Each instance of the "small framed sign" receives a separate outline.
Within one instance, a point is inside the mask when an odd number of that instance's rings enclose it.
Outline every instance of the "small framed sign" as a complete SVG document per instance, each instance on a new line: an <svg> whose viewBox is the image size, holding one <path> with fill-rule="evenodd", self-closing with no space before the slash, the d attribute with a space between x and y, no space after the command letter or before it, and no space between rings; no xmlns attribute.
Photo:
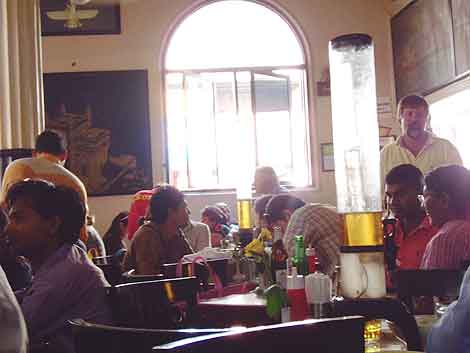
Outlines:
<svg viewBox="0 0 470 353"><path fill-rule="evenodd" d="M323 172L327 172L334 171L334 154L333 143L324 143L322 144L321 145L321 162L322 170Z"/></svg>

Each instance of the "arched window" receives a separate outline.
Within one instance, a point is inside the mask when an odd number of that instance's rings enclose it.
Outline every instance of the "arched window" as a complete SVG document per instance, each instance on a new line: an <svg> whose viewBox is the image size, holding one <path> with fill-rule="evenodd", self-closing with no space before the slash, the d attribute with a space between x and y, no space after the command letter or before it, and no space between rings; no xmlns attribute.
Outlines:
<svg viewBox="0 0 470 353"><path fill-rule="evenodd" d="M246 159L246 164L253 174L257 166L268 165L274 168L283 184L301 186L311 184L307 95L304 52L294 32L286 21L278 14L269 8L258 3L242 0L229 0L211 3L199 9L184 19L175 31L169 43L165 59L166 116L170 183L181 189L222 189L235 187L239 168L235 162L241 153Z"/></svg>

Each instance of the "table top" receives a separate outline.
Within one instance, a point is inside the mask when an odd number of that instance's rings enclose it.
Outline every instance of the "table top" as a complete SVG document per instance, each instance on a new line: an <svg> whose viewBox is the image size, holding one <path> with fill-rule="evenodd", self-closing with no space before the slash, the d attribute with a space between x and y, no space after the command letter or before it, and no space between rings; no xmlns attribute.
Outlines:
<svg viewBox="0 0 470 353"><path fill-rule="evenodd" d="M198 305L216 305L231 306L262 307L266 307L266 298L258 296L254 293L250 292L251 293L229 295L224 297L218 298L214 298L206 300L202 300Z"/></svg>

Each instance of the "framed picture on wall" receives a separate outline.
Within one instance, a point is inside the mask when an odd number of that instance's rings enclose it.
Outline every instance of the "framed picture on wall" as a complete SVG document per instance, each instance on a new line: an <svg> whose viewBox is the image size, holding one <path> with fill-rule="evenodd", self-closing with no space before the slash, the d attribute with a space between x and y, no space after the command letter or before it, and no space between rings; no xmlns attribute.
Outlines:
<svg viewBox="0 0 470 353"><path fill-rule="evenodd" d="M149 119L147 70L127 71L51 73L44 75L44 85L46 120L46 128L60 131L66 136L68 143L68 158L66 166L84 182L89 195L94 196L125 194L132 194L139 190L152 188L151 148Z"/></svg>
<svg viewBox="0 0 470 353"><path fill-rule="evenodd" d="M321 162L322 170L323 172L327 172L334 171L334 154L333 143L324 143L322 144L321 145Z"/></svg>
<svg viewBox="0 0 470 353"><path fill-rule="evenodd" d="M104 34L121 34L120 6L111 4L105 5L101 4L97 4L93 1L75 0L40 0L41 21L42 35L47 36L89 35Z"/></svg>

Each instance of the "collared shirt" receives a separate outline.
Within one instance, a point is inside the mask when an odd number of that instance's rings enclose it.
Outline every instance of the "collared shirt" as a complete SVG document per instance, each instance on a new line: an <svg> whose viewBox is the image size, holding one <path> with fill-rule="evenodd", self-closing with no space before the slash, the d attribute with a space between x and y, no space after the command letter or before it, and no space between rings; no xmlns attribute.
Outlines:
<svg viewBox="0 0 470 353"><path fill-rule="evenodd" d="M424 252L428 243L437 232L438 228L432 226L429 216L425 216L419 225L405 236L399 221L397 222L396 227L394 240L398 250L396 260L397 269L418 269L420 266Z"/></svg>
<svg viewBox="0 0 470 353"><path fill-rule="evenodd" d="M444 224L430 241L427 246L420 267L423 269L460 269L462 262L470 259L470 222L463 220L453 220Z"/></svg>
<svg viewBox="0 0 470 353"><path fill-rule="evenodd" d="M341 239L343 235L343 220L334 207L328 205L314 204L308 204L292 212L284 237L284 243L290 257L294 255L295 241L294 237L297 235L303 235L306 246L310 245L314 248L325 273L332 275L336 266L339 262L340 254L339 248Z"/></svg>
<svg viewBox="0 0 470 353"><path fill-rule="evenodd" d="M90 261L84 251L75 245L66 244L62 246L44 262L34 275L32 286L24 293L20 304L26 321L31 342L35 342L45 339L55 345L61 346L63 352L73 352L73 339L68 329L68 320L78 318L95 323L111 324L111 313L107 301L105 287L109 285L104 276L103 272Z"/></svg>
<svg viewBox="0 0 470 353"><path fill-rule="evenodd" d="M193 252L184 235L185 234L166 234L162 232L158 225L150 221L139 228L134 237L130 246L130 249L125 259L124 266L126 270L135 269L137 274L144 275L161 273L161 265L168 263L176 263L185 255Z"/></svg>
<svg viewBox="0 0 470 353"><path fill-rule="evenodd" d="M199 251L207 247L211 247L211 233L209 227L205 224L201 222L191 221L191 219L189 223L183 230L183 231L191 246L194 251Z"/></svg>
<svg viewBox="0 0 470 353"><path fill-rule="evenodd" d="M65 186L77 191L88 212L87 195L87 191L82 181L74 174L60 164L58 158L49 154L42 153L40 157L26 158L18 159L9 164L5 171L2 182L2 186L0 196L1 202L4 202L9 188L14 184L27 178L47 180L57 186ZM83 226L80 235L81 240L86 242L87 236L86 226Z"/></svg>
<svg viewBox="0 0 470 353"><path fill-rule="evenodd" d="M468 332L470 325L470 268L466 272L461 286L458 300L449 305L446 311L440 319L430 330L427 336L426 352L431 353L470 353L470 336Z"/></svg>
<svg viewBox="0 0 470 353"><path fill-rule="evenodd" d="M462 165L462 160L459 153L453 144L447 140L438 137L428 132L428 137L424 146L417 156L413 155L413 153L406 148L402 146L401 137L396 141L385 146L381 152L381 180L384 181L386 176L390 170L399 165L404 164L411 164L420 169L424 175L433 169L440 166L454 164Z"/></svg>
<svg viewBox="0 0 470 353"><path fill-rule="evenodd" d="M20 308L9 284L2 268L0 266L0 319L0 353L27 353L28 335L24 319Z"/></svg>

